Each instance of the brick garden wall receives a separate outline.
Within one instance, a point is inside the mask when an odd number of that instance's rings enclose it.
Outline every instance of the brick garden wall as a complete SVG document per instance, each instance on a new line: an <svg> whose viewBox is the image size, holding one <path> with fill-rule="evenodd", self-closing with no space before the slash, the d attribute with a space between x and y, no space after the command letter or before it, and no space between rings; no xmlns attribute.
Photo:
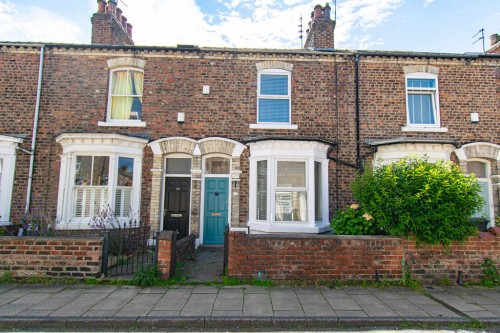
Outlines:
<svg viewBox="0 0 500 333"><path fill-rule="evenodd" d="M89 277L95 277L99 275L101 271L102 252L103 242L102 238L70 238L26 237L0 237L0 273L9 272L15 277L30 276L71 277L76 277L80 278Z"/></svg>
<svg viewBox="0 0 500 333"><path fill-rule="evenodd" d="M175 274L175 270L176 262L183 259L194 250L194 243L195 237L192 235L177 241L175 232L171 231L163 231L159 233L158 242L158 259L157 263L159 271L162 273L162 278L167 279Z"/></svg>
<svg viewBox="0 0 500 333"><path fill-rule="evenodd" d="M433 283L446 277L451 282L456 281L458 270L463 272L465 281L480 281L481 265L487 257L499 263L500 259L500 236L496 227L487 233L472 237L466 243L452 245L448 250L440 246L429 246L417 248L414 242L402 238L379 236L283 235L249 235L239 232L230 232L229 243L228 275L244 278L260 276L262 278L277 281L303 281L308 282L346 280L368 280L375 281L378 273L381 279L392 280L402 278L402 258L410 266L412 277L426 283Z"/></svg>

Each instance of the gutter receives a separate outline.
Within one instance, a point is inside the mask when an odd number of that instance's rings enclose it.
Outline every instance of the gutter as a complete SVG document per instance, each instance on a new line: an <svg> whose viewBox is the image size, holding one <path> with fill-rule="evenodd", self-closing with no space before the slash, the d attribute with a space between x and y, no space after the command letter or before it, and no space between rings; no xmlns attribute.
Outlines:
<svg viewBox="0 0 500 333"><path fill-rule="evenodd" d="M33 179L35 156L36 142L38 125L39 117L40 105L42 82L43 66L45 47L44 45L39 45L40 49L39 72L38 74L37 91L35 110L31 144L30 161L28 180L27 188L25 213L28 213L30 210L31 199Z"/></svg>

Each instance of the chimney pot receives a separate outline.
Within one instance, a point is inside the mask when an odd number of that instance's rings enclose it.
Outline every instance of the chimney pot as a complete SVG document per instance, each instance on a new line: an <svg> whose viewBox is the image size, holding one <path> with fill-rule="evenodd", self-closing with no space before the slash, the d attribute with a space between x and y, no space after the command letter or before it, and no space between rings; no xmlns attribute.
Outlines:
<svg viewBox="0 0 500 333"><path fill-rule="evenodd" d="M495 45L495 44L499 42L499 34L497 33L490 35L490 45L491 47Z"/></svg>
<svg viewBox="0 0 500 333"><path fill-rule="evenodd" d="M106 8L106 4L105 0L97 0L98 8L98 13L105 13Z"/></svg>
<svg viewBox="0 0 500 333"><path fill-rule="evenodd" d="M108 0L108 13L110 13L114 15L116 15L116 2L112 0Z"/></svg>
<svg viewBox="0 0 500 333"><path fill-rule="evenodd" d="M130 37L132 37L132 30L133 26L129 23L126 24L127 31Z"/></svg>
<svg viewBox="0 0 500 333"><path fill-rule="evenodd" d="M325 19L331 19L331 6L330 8L329 3L326 3L325 7L324 8L324 13Z"/></svg>
<svg viewBox="0 0 500 333"><path fill-rule="evenodd" d="M126 17L122 15L121 18L121 23L124 28L127 29L127 19Z"/></svg>
<svg viewBox="0 0 500 333"><path fill-rule="evenodd" d="M322 6L318 4L314 8L314 19L318 19L321 18L322 14Z"/></svg>
<svg viewBox="0 0 500 333"><path fill-rule="evenodd" d="M122 15L123 11L121 9L117 7L116 10L116 17L119 22L121 22Z"/></svg>

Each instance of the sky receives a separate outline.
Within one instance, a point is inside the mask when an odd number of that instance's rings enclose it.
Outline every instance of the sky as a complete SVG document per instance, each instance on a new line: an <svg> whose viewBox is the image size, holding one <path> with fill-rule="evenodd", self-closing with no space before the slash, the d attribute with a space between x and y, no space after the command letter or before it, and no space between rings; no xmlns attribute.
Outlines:
<svg viewBox="0 0 500 333"><path fill-rule="evenodd" d="M133 38L136 45L161 46L175 46L179 44L191 44L205 47L269 48L274 49L301 49L299 28L301 15L303 19L304 35L311 12L316 4L325 5L328 0L280 0L119 0L118 6L133 26ZM409 51L454 53L483 52L482 40L475 42L481 36L480 29L484 29L485 48L490 48L489 35L500 32L500 0L337 0L336 12L335 49ZM89 44L91 28L90 16L97 11L97 0L0 0L0 41L20 41ZM329 4L334 7L333 0Z"/></svg>

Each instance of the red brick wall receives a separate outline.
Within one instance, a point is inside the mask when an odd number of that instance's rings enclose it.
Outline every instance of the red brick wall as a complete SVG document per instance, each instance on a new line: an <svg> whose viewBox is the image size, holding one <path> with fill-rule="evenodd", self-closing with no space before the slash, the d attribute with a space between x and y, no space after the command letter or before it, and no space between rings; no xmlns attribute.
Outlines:
<svg viewBox="0 0 500 333"><path fill-rule="evenodd" d="M230 232L229 241L228 275L242 277L254 277L261 273L262 278L279 281L307 281L358 280L375 280L377 269L381 277L395 279L401 277L400 263L403 256L403 243L402 239L391 237L370 237L340 236L296 235L248 235L238 232Z"/></svg>
<svg viewBox="0 0 500 333"><path fill-rule="evenodd" d="M481 237L476 236L470 237L468 241L463 244L453 244L447 249L437 245L416 247L414 241L404 240L405 256L405 260L411 269L411 273L414 278L421 281L429 283L435 282L441 280L447 280L453 283L457 280L458 275L458 271L462 271L465 282L473 281L477 282L481 280L482 270L481 265L486 257L495 261L500 271L500 234L494 235L492 228L490 232L481 233ZM496 233L500 232L500 227L496 227Z"/></svg>
<svg viewBox="0 0 500 333"><path fill-rule="evenodd" d="M262 278L277 281L303 281L308 282L345 280L376 280L376 270L382 279L392 280L402 278L402 261L403 257L411 270L412 277L426 283L433 283L446 277L452 284L457 278L458 271L462 271L465 281L479 281L481 277L481 265L487 257L500 264L500 235L495 235L491 232L482 237L474 236L463 244L454 244L448 249L438 246L423 246L418 249L413 241L392 237L373 236L265 235L249 235L239 232L230 232L229 241L228 274L242 278L255 277L260 273Z"/></svg>
<svg viewBox="0 0 500 333"><path fill-rule="evenodd" d="M175 271L175 257L174 253L175 249L175 235L173 231L162 231L159 235L157 242L158 249L157 264L159 270L162 274L162 278L166 279L170 278Z"/></svg>
<svg viewBox="0 0 500 333"><path fill-rule="evenodd" d="M195 236L191 235L180 240L175 240L175 233L172 231L163 231L159 233L158 244L158 269L162 274L162 278L167 279L175 274L176 261L182 260L194 251L194 246Z"/></svg>
<svg viewBox="0 0 500 333"><path fill-rule="evenodd" d="M103 240L99 238L84 239L80 238L57 238L35 237L0 237L0 273L9 272L15 277L28 276L73 277L95 277L99 275L101 271Z"/></svg>

